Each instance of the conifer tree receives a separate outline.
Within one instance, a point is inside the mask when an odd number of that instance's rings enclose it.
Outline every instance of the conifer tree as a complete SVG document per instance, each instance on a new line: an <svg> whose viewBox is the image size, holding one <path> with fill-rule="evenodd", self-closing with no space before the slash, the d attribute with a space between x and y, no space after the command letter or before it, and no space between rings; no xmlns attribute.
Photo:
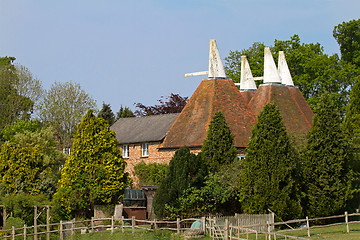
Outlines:
<svg viewBox="0 0 360 240"><path fill-rule="evenodd" d="M100 117L107 121L110 126L115 122L115 116L111 109L111 108L110 104L107 104L103 103L102 108L98 114L98 117Z"/></svg>
<svg viewBox="0 0 360 240"><path fill-rule="evenodd" d="M178 197L182 195L184 191L190 187L200 188L202 184L207 173L206 167L203 163L201 159L200 155L196 155L190 152L189 148L184 146L177 150L174 155L169 164L169 168L164 180L162 181L154 199L154 210L158 218L170 217L171 211L174 212L179 208L177 201Z"/></svg>
<svg viewBox="0 0 360 240"><path fill-rule="evenodd" d="M326 216L341 212L346 207L347 201L352 197L351 188L352 172L349 168L348 163L351 158L351 154L348 143L340 125L340 116L334 103L329 94L325 93L320 98L319 102L314 110L314 114L312 127L308 133L306 146L302 155L303 179L303 188L305 195L303 203L306 215L313 217Z"/></svg>
<svg viewBox="0 0 360 240"><path fill-rule="evenodd" d="M59 213L63 217L69 218L77 216L91 217L94 205L101 204L114 204L122 195L125 188L129 182L128 174L123 172L126 164L122 157L114 132L109 129L109 125L101 118L94 117L92 110L90 109L79 124L74 139L72 152L69 158L66 160L65 165L61 173L61 178L59 182L60 187L54 198L57 202L56 206L60 206Z"/></svg>
<svg viewBox="0 0 360 240"><path fill-rule="evenodd" d="M276 216L283 220L297 218L301 212L301 208L296 183L296 177L295 172L297 165L297 156L288 136L281 115L277 106L272 103L268 103L259 114L257 123L252 130L251 137L246 150L246 156L242 163L242 169L240 174L239 191L240 202L245 213L268 213L268 209L274 212Z"/></svg>
<svg viewBox="0 0 360 240"><path fill-rule="evenodd" d="M357 172L360 172L360 77L357 77L351 91L350 98L343 124L345 132L348 134L351 142L351 147L353 151L354 156L354 160L351 165L352 169Z"/></svg>
<svg viewBox="0 0 360 240"><path fill-rule="evenodd" d="M236 159L237 155L237 151L233 144L233 136L227 123L224 114L220 111L216 112L211 121L207 132L207 136L202 147L202 156L203 160L208 167L209 171L214 173L218 171L222 164L227 164L232 162Z"/></svg>

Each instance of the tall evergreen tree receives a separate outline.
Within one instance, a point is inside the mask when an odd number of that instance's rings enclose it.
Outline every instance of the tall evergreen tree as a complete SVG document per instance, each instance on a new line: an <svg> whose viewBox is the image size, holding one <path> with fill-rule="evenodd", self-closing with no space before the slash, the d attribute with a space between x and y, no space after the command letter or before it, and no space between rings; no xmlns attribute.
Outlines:
<svg viewBox="0 0 360 240"><path fill-rule="evenodd" d="M357 77L352 89L349 102L343 124L345 131L349 135L354 156L354 160L351 166L356 172L360 172L360 77Z"/></svg>
<svg viewBox="0 0 360 240"><path fill-rule="evenodd" d="M278 108L275 104L268 103L259 114L257 123L252 130L251 137L246 150L246 157L242 163L239 186L239 195L243 210L247 213L267 213L269 209L282 219L292 219L299 216L301 212L301 207L299 201L299 196L296 184L296 180L297 156L288 136Z"/></svg>
<svg viewBox="0 0 360 240"><path fill-rule="evenodd" d="M349 162L351 158L351 152L345 135L341 128L340 116L334 103L329 94L325 93L320 98L319 102L314 110L313 124L308 134L306 146L302 155L303 179L303 189L305 194L304 203L305 213L309 216L326 216L334 214L344 210L348 200L352 197L351 188L352 172L349 168Z"/></svg>
<svg viewBox="0 0 360 240"><path fill-rule="evenodd" d="M203 161L207 164L209 171L214 173L218 171L222 164L227 164L232 162L236 159L237 155L237 151L233 144L233 136L227 123L224 114L220 111L216 112L211 121L207 132L207 136L202 147L202 155Z"/></svg>
<svg viewBox="0 0 360 240"><path fill-rule="evenodd" d="M102 108L98 114L97 116L102 118L107 121L110 126L115 122L115 116L111 109L111 108L110 104L107 104L103 103Z"/></svg>
<svg viewBox="0 0 360 240"><path fill-rule="evenodd" d="M122 159L120 150L114 132L110 130L109 125L101 118L96 118L93 114L91 109L83 118L82 121L78 126L77 131L74 138L73 149L70 157L66 160L65 165L61 173L61 178L59 182L60 188L54 197L59 208L59 213L62 217L71 218L77 216L91 217L94 205L101 204L114 204L122 195L125 188L129 182L128 174L124 172L126 162Z"/></svg>
<svg viewBox="0 0 360 240"><path fill-rule="evenodd" d="M134 113L132 111L129 107L123 107L122 104L119 110L116 114L116 120L121 119L119 118L124 118L135 117Z"/></svg>
<svg viewBox="0 0 360 240"><path fill-rule="evenodd" d="M206 167L203 163L201 159L200 155L196 155L190 152L189 148L184 146L177 150L174 155L169 164L169 169L166 174L165 178L161 183L159 188L155 196L154 203L154 210L158 218L170 217L171 211L175 212L179 208L177 200L179 196L181 196L185 190L191 187L197 188L201 187L205 177L207 173Z"/></svg>

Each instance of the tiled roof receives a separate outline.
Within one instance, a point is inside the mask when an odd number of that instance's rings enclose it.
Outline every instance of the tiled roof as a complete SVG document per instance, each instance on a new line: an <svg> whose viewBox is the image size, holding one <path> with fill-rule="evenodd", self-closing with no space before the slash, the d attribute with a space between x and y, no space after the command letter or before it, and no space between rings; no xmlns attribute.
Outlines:
<svg viewBox="0 0 360 240"><path fill-rule="evenodd" d="M289 87L282 84L261 84L257 91L249 103L249 108L251 108L254 113L257 117L264 105L269 102L275 103L278 106L289 135L298 137L305 136L311 127L313 114L309 106L301 93L298 88L293 87Z"/></svg>
<svg viewBox="0 0 360 240"><path fill-rule="evenodd" d="M194 147L195 146L202 146L205 139L208 126L215 112L219 111L223 112L232 132L234 136L234 145L237 147L246 147L248 141L250 137L251 129L255 122L255 117L251 110L248 107L236 86L234 84L232 80L213 79L209 80L203 80L198 87L183 110L170 129L162 145L163 148L176 148L184 146Z"/></svg>
<svg viewBox="0 0 360 240"><path fill-rule="evenodd" d="M129 143L152 142L157 141L162 141L166 135L169 129L179 115L179 113L172 113L170 114L154 115L150 116L140 117L125 118L121 118L112 125L111 128L116 134L116 137L120 144Z"/></svg>
<svg viewBox="0 0 360 240"><path fill-rule="evenodd" d="M257 92L253 90L252 90L247 90L249 91L240 91L240 93L244 100L247 105L255 94Z"/></svg>

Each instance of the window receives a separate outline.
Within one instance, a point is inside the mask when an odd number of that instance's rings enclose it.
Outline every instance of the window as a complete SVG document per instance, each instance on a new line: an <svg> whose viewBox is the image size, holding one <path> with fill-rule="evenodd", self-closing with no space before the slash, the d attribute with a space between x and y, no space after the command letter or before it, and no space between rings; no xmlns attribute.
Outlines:
<svg viewBox="0 0 360 240"><path fill-rule="evenodd" d="M129 158L129 145L123 145L122 152L122 157L125 158Z"/></svg>
<svg viewBox="0 0 360 240"><path fill-rule="evenodd" d="M149 156L148 143L144 143L146 144L142 144L142 157L148 157Z"/></svg>
<svg viewBox="0 0 360 240"><path fill-rule="evenodd" d="M238 156L239 161L240 160L245 159L245 154L241 154L239 155Z"/></svg>

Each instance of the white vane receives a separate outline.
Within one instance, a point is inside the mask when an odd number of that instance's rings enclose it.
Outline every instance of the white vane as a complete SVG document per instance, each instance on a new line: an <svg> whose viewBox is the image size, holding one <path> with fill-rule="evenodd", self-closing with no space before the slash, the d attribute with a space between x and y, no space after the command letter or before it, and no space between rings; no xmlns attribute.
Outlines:
<svg viewBox="0 0 360 240"><path fill-rule="evenodd" d="M209 55L209 67L208 71L197 72L193 73L189 73L184 75L186 77L202 75L204 75L208 74L208 78L216 78L225 79L226 77L225 71L223 66L218 48L215 40L210 40Z"/></svg>

